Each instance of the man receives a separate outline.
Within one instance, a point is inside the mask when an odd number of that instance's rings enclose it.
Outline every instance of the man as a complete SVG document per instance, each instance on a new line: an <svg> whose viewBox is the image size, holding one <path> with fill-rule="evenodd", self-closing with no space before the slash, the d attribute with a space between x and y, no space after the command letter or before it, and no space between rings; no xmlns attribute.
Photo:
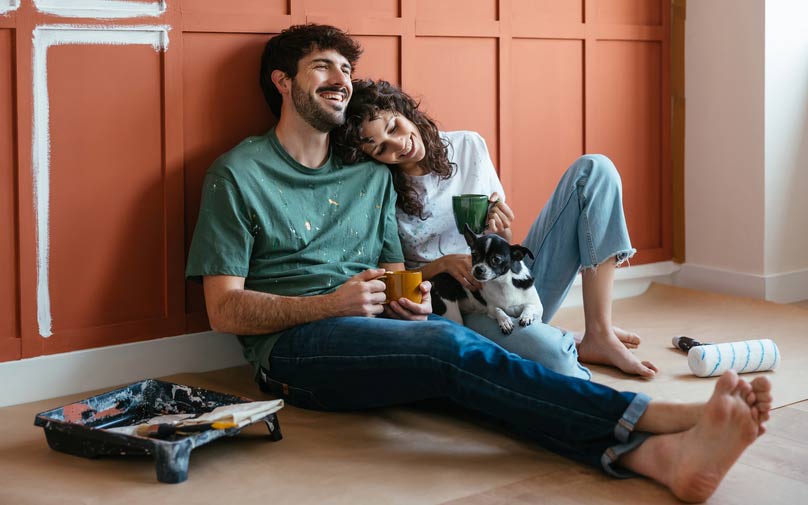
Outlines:
<svg viewBox="0 0 808 505"><path fill-rule="evenodd" d="M294 26L269 41L262 60L261 81L268 103L280 121L266 136L249 138L216 161L206 176L199 219L189 254L187 276L203 278L207 310L213 329L238 334L262 388L305 408L330 410L367 409L431 398L445 398L495 416L554 452L599 468L614 476L645 475L665 484L682 500L701 501L709 497L745 448L762 432L771 404L770 384L764 377L748 383L729 372L720 379L709 403L684 405L656 402L641 394L619 392L594 383L560 375L510 353L468 329L431 315L428 283L422 283L423 302L419 305L404 299L384 306L384 285L379 279L385 269L403 269L395 218L395 195L388 170L370 162L342 167L330 155L328 132L343 121L345 106L352 94L351 73L362 49L342 31L325 25Z"/></svg>

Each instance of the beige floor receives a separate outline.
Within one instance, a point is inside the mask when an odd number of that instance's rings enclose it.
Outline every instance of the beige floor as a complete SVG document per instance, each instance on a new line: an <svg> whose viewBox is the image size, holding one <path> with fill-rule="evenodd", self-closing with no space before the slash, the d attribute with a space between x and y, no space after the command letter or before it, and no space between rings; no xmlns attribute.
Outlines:
<svg viewBox="0 0 808 505"><path fill-rule="evenodd" d="M49 450L41 429L32 425L35 413L87 397L88 393L0 409L0 504L224 504L430 504L627 503L677 503L663 488L645 479L613 480L594 470L562 459L466 413L439 406L404 407L365 413L336 414L305 411L288 406L279 412L285 439L276 443L265 441L263 426L248 427L238 438L221 440L193 451L188 482L176 485L158 484L150 458L107 458L93 461ZM720 504L751 503L800 503L808 493L808 378L808 309L654 285L644 296L615 302L615 322L642 333L645 341L637 354L654 360L663 371L654 381L627 378L610 370L595 369L595 379L621 389L644 390L655 396L691 400L708 396L715 379L697 379L688 373L684 356L669 347L672 334L697 335L712 341L773 337L783 351L782 367L766 374L775 385L775 400L780 407L774 411L768 433L744 454L709 503ZM171 377L175 382L264 399L251 382L247 366L200 374L187 374ZM581 325L579 309L564 309L554 323L576 330Z"/></svg>

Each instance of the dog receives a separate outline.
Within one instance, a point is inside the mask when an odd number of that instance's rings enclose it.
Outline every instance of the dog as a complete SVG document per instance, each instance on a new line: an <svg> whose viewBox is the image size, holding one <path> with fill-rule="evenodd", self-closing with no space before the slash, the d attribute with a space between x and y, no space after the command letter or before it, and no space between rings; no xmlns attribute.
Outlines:
<svg viewBox="0 0 808 505"><path fill-rule="evenodd" d="M471 275L483 286L477 291L470 291L448 273L441 273L431 279L433 286L431 290L433 313L446 317L462 324L462 314L475 313L484 313L496 321L503 334L510 334L514 327L511 316L518 317L520 326L530 325L536 318L542 318L543 308L532 275L523 262L525 256L533 257L531 251L523 246L510 244L503 238L494 234L476 235L467 224L463 234L471 250L472 262Z"/></svg>

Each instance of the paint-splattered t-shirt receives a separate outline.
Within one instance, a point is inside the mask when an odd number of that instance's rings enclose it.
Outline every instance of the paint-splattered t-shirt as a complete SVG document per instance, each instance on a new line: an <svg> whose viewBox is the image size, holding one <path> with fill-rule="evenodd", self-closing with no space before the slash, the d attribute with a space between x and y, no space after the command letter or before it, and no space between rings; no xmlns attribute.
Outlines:
<svg viewBox="0 0 808 505"><path fill-rule="evenodd" d="M496 191L505 202L505 194L496 173L484 140L478 133L467 131L441 132L441 138L449 144L448 152L449 160L456 164L456 169L450 178L442 179L436 174L409 177L413 187L420 195L424 204L424 220L406 213L399 208L397 212L400 238L403 246L406 267L410 269L419 268L447 254L470 254L470 250L463 236L457 232L452 209L452 196L460 194L481 194L490 195Z"/></svg>
<svg viewBox="0 0 808 505"><path fill-rule="evenodd" d="M395 194L389 170L373 161L344 166L333 156L321 167L312 170L300 164L284 150L272 128L265 136L250 137L215 161L205 176L199 217L188 254L186 277L198 279L207 275L227 275L245 277L245 289L287 296L307 296L331 292L354 275L383 263L403 262L395 215ZM241 337L247 359L255 364L265 364L272 346L280 334Z"/></svg>

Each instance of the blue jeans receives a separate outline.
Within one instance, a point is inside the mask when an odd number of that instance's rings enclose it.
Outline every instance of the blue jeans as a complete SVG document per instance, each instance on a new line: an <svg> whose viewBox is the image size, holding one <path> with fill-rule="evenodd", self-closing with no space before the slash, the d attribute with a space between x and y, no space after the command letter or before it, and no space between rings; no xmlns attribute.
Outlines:
<svg viewBox="0 0 808 505"><path fill-rule="evenodd" d="M579 362L573 335L548 324L563 302L579 270L595 267L609 258L616 257L619 264L636 253L631 245L623 213L621 179L612 162L604 155L586 155L577 159L566 171L552 195L533 224L523 244L533 252L535 260L525 259L533 275L544 310L542 321L523 327L516 324L511 335L504 335L494 320L482 314L469 314L464 317L464 324L510 351L528 359L533 360L556 372L585 379L591 378L591 372Z"/></svg>
<svg viewBox="0 0 808 505"><path fill-rule="evenodd" d="M634 426L651 399L641 393L619 392L602 385L556 373L533 361L521 358L469 329L437 316L430 316L428 321L403 321L379 318L349 317L327 319L294 327L284 332L273 347L269 360L269 370L262 366L257 379L262 388L299 407L333 411L372 409L431 399L448 399L462 406L499 419L515 431L530 437L543 447L574 460L600 468L614 476L631 475L613 464L620 455L638 446L649 435L634 431Z"/></svg>

